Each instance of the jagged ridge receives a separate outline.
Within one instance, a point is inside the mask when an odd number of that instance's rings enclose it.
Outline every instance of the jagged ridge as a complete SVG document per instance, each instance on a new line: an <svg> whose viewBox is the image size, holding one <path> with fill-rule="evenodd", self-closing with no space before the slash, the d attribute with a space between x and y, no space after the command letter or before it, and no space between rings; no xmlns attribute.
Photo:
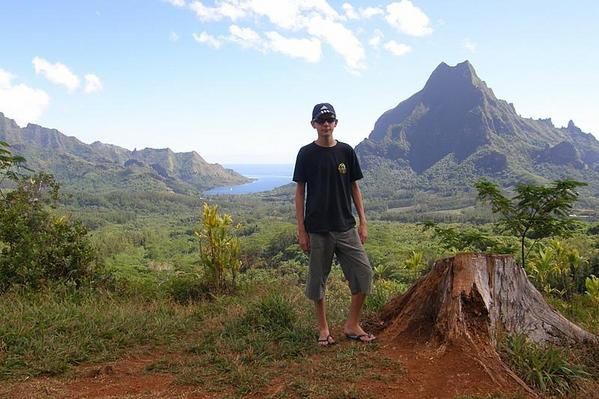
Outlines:
<svg viewBox="0 0 599 399"><path fill-rule="evenodd" d="M491 89L477 75L473 67L467 60L452 67L442 63L433 71L423 89L380 116L368 138L357 145L356 151L365 169L373 171L382 167L394 169L396 175L405 177L398 180L398 185L404 183L409 185L418 179L420 187L437 183L464 185L481 176L493 176L509 184L524 180L542 181L567 176L591 182L599 182L599 142L590 134L583 132L571 122L566 128L556 128L550 119L536 120L519 116L513 105L496 97Z"/></svg>
<svg viewBox="0 0 599 399"><path fill-rule="evenodd" d="M12 150L26 158L28 167L53 173L62 183L73 188L86 188L108 190L115 189L190 192L208 189L216 186L245 183L250 180L243 176L218 164L209 164L196 152L176 153L169 149L148 149L130 151L114 145L102 143L98 141L88 145L73 137L67 136L55 129L50 129L34 124L28 124L25 128L21 128L12 120L6 117L0 111L0 139L9 143Z"/></svg>

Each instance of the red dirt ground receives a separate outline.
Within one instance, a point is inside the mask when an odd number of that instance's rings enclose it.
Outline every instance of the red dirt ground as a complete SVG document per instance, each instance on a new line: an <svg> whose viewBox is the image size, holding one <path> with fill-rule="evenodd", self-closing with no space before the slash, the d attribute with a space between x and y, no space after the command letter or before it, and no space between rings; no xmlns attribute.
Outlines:
<svg viewBox="0 0 599 399"><path fill-rule="evenodd" d="M472 358L467 350L456 348L428 348L423 344L387 342L383 333L379 338L379 342L375 351L402 364L405 373L392 383L364 378L358 381L356 385L361 391L368 392L370 397L382 398L429 399L452 399L459 395L475 395L502 394L506 397L535 398L520 386L505 375L494 375L485 370L485 362ZM52 398L79 399L87 398L102 399L128 398L135 399L165 398L196 399L207 399L227 397L225 393L206 393L198 386L182 386L174 383L175 375L145 371L147 366L165 358L164 352L126 357L110 364L81 366L77 371L75 377L65 378L36 378L14 383L0 388L0 397L13 399ZM272 382L265 392L256 392L246 396L253 398L267 398L277 394L285 393L287 385L293 382L293 375L282 375ZM336 346L324 350L329 351L349 345L360 344L343 340ZM391 370L376 370L383 376Z"/></svg>

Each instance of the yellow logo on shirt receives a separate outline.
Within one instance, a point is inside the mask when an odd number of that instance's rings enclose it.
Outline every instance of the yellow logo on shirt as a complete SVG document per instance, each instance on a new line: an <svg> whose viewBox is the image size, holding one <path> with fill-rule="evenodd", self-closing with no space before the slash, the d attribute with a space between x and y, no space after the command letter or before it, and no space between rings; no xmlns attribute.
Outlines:
<svg viewBox="0 0 599 399"><path fill-rule="evenodd" d="M347 169L345 164L344 163L340 163L338 167L338 170L340 174L345 175L347 173Z"/></svg>

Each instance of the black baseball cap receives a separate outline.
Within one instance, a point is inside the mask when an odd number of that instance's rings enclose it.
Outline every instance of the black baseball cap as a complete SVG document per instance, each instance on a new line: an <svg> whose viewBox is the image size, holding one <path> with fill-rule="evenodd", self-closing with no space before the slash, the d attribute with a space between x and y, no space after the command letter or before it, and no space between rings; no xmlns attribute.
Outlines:
<svg viewBox="0 0 599 399"><path fill-rule="evenodd" d="M329 103L319 103L314 106L312 113L312 121L314 121L324 116L330 117L331 118L336 119L336 113L333 106Z"/></svg>

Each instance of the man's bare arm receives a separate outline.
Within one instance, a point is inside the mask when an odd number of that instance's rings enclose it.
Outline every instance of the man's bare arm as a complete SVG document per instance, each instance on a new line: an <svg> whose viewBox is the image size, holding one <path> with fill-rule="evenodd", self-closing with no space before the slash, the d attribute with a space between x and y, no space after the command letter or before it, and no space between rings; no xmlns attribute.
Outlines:
<svg viewBox="0 0 599 399"><path fill-rule="evenodd" d="M360 237L361 242L364 243L366 242L368 236L367 227L367 222L364 207L362 195L357 180L352 183L352 196L358 216L359 220L358 233Z"/></svg>
<svg viewBox="0 0 599 399"><path fill-rule="evenodd" d="M305 182L298 182L296 186L295 197L295 205L296 215L298 234L298 241L301 248L305 251L309 251L310 247L309 236L305 229L304 220L305 216L304 212L305 194Z"/></svg>

